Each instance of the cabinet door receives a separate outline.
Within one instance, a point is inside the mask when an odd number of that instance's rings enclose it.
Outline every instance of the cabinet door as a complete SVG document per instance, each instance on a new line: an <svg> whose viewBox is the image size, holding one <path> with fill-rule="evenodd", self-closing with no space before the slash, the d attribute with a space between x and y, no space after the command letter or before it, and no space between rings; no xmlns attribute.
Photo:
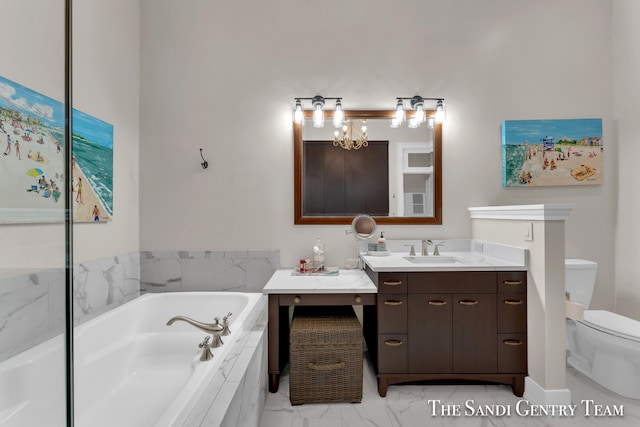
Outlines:
<svg viewBox="0 0 640 427"><path fill-rule="evenodd" d="M408 328L409 342L409 361L409 373L452 373L452 294L409 294Z"/></svg>
<svg viewBox="0 0 640 427"><path fill-rule="evenodd" d="M497 329L496 294L453 294L453 371L457 373L497 373L497 359L496 334Z"/></svg>

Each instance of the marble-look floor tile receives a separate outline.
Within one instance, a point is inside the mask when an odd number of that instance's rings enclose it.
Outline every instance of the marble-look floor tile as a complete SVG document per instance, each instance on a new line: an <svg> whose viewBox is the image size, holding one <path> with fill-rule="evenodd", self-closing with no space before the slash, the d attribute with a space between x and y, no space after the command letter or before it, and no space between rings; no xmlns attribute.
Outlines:
<svg viewBox="0 0 640 427"><path fill-rule="evenodd" d="M615 394L577 372L572 367L567 367L567 388L571 389L573 405L577 405L574 416L561 417L545 416L521 416L516 413L516 405L525 399L513 395L511 387L503 385L448 385L410 384L389 386L386 398L380 397L377 392L376 378L369 359L365 356L363 376L363 398L361 403L315 404L291 405L289 398L289 380L288 367L282 374L278 393L268 393L259 427L311 427L315 426L346 427L404 427L427 426L528 427L571 427L575 426L598 427L602 426L623 427L640 425L640 400L628 399ZM586 412L583 400L611 408L623 407L624 417L597 417ZM434 416L428 403L429 399L460 406L462 416ZM482 416L478 414L478 408L503 406L510 408L511 414L502 416ZM465 402L470 402L476 413L465 415Z"/></svg>

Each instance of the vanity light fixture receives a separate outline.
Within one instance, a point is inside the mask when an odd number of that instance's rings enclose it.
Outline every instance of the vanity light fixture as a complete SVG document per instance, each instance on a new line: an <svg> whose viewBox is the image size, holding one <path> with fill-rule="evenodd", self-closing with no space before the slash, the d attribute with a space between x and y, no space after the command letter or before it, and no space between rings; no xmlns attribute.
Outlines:
<svg viewBox="0 0 640 427"><path fill-rule="evenodd" d="M347 124L343 125L342 130L342 136L339 131L334 131L334 137L333 146L339 146L346 150L357 150L363 147L367 147L368 145L367 127L364 124L361 128L361 132L353 128L353 120L348 120ZM354 141L353 134L354 130L358 136ZM362 121L366 124L366 119Z"/></svg>
<svg viewBox="0 0 640 427"><path fill-rule="evenodd" d="M393 128L399 127L407 118L404 108L404 100L409 100L411 108L414 110L413 115L408 118L408 126L411 128L417 128L423 123L428 122L428 127L433 127L433 118L426 116L425 101L436 101L434 116L436 123L442 123L445 115L444 108L444 99L440 98L425 98L418 95L411 97L397 97L397 105L395 111L395 115L391 120L390 126Z"/></svg>
<svg viewBox="0 0 640 427"><path fill-rule="evenodd" d="M333 123L336 128L341 127L344 121L344 111L341 104L341 98L338 97L328 98L317 95L311 98L299 97L295 97L294 118L294 122L298 124L304 124L304 110L302 104L303 100L311 100L313 125L315 127L324 127L324 106L326 100L336 100L336 106L333 115Z"/></svg>

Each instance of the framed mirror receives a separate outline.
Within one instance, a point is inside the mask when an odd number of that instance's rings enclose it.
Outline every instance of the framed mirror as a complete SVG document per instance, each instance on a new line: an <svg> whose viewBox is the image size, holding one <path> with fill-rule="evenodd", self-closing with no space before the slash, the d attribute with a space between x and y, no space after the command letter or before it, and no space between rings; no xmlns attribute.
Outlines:
<svg viewBox="0 0 640 427"><path fill-rule="evenodd" d="M302 124L294 123L294 224L350 224L355 216L363 214L371 216L377 224L442 224L442 124L438 123L429 126L428 121L433 122L434 110L427 111L427 122L416 128L409 128L406 122L397 128L390 128L390 120L395 114L395 110L345 110L345 130L334 128L331 123L332 111L325 111L325 126L321 128L312 127L312 110L305 110ZM349 150L334 144L334 132L338 131L338 139L346 132L355 141L363 135L362 126L366 126L367 146ZM407 123L412 112L407 111Z"/></svg>

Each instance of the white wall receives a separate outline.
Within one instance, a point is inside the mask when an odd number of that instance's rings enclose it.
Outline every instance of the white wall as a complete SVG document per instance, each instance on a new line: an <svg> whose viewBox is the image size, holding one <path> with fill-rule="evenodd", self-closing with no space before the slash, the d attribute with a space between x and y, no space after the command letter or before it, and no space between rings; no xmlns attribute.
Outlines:
<svg viewBox="0 0 640 427"><path fill-rule="evenodd" d="M342 96L345 108L393 108L395 96L445 96L448 110L443 139L443 188L444 218L442 226L382 226L388 238L469 238L471 230L467 206L576 202L576 207L566 225L566 256L592 259L600 263L594 306L613 308L614 242L617 156L612 123L611 2L600 0L492 0L402 1L328 0L317 2L291 0L216 2L197 0L142 0L142 26L140 250L209 249L280 249L282 266L291 266L308 253L316 235L325 239L330 264L338 265L355 253L355 242L344 234L345 226L293 226L293 158L291 112L295 96ZM605 146L605 185L589 187L501 188L501 151L500 122L509 119L581 118L602 117ZM199 148L203 148L210 169L201 170Z"/></svg>
<svg viewBox="0 0 640 427"><path fill-rule="evenodd" d="M139 189L138 176L140 7L139 3L126 0L85 0L74 2L73 53L73 103L75 108L114 125L114 220L105 224L76 224L74 228L74 261L79 262L137 251L139 247L138 209ZM18 2L3 1L0 17L0 38L3 42L0 75L54 99L64 102L64 1L27 0ZM4 225L0 227L0 276L11 276L25 271L65 266L65 237L63 224L38 224L34 225Z"/></svg>
<svg viewBox="0 0 640 427"><path fill-rule="evenodd" d="M615 0L613 4L613 108L614 116L613 126L619 149L618 157L619 167L619 185L617 197L618 202L615 253L616 311L624 315L640 320L640 266L638 262L640 255L640 223L637 218L640 211L640 177L637 172L637 161L640 157L640 106L638 102L640 95L640 54L638 47L640 31L637 20L640 15L640 3L636 0Z"/></svg>

